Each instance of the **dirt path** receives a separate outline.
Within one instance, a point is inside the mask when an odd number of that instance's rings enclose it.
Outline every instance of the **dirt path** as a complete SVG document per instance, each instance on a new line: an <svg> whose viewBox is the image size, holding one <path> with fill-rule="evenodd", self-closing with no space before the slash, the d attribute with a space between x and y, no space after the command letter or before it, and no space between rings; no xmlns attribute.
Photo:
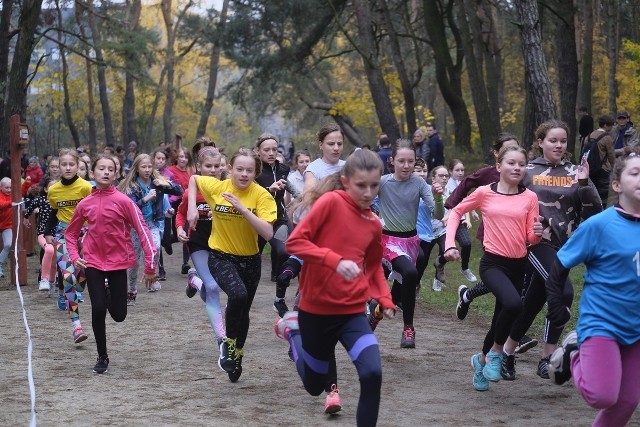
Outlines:
<svg viewBox="0 0 640 427"><path fill-rule="evenodd" d="M90 338L81 345L73 345L67 315L56 309L54 299L39 293L36 286L23 287L33 340L33 370L35 381L38 425L189 425L310 426L355 425L355 413L359 388L354 368L341 347L338 351L338 366L343 412L330 418L322 414L324 397L311 397L304 391L293 364L287 359L287 345L273 335L274 312L271 308L274 285L268 281L270 265L263 263L263 278L253 307L242 378L233 385L216 365L217 351L201 300L197 296L190 301L184 294L185 277L179 274L179 253L167 260L168 279L159 293L139 295L137 305L131 309L125 322L118 325L107 317L107 336L111 362L108 375L96 375L91 372L96 356L95 342L92 338L89 297L80 307L82 321ZM480 347L485 330L484 321L472 318L462 322L456 321L453 312L433 313L420 306L416 311L417 349L399 349L401 318L383 322L376 332L380 342L384 374L379 425L396 426L566 425L589 426L595 414L582 400L571 385L558 387L534 375L539 353L532 351L518 358L517 381L493 384L487 393L474 392L471 383L470 355ZM28 425L30 408L27 374L27 344L17 293L3 278L0 283L0 321L3 339L0 345L0 402L0 425ZM35 281L36 259L29 258L31 284ZM631 425L640 425L640 414L636 413Z"/></svg>

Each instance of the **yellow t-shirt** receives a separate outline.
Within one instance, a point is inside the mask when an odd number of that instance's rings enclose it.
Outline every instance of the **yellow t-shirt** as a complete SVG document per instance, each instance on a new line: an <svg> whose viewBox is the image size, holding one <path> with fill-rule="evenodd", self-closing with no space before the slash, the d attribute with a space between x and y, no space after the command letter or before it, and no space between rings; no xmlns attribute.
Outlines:
<svg viewBox="0 0 640 427"><path fill-rule="evenodd" d="M244 256L254 255L258 253L257 232L241 214L227 201L222 197L221 193L226 192L234 194L246 208L250 209L257 217L271 223L275 222L277 215L277 208L273 196L265 189L253 181L246 190L241 190L234 187L229 179L222 181L212 177L198 176L196 181L199 190L211 208L213 224L211 235L208 241L209 247L218 251L230 254Z"/></svg>
<svg viewBox="0 0 640 427"><path fill-rule="evenodd" d="M69 185L63 185L60 181L52 185L48 191L48 199L50 204L53 209L57 209L57 219L66 223L70 222L76 207L79 202L90 194L92 190L91 184L78 176L78 179Z"/></svg>

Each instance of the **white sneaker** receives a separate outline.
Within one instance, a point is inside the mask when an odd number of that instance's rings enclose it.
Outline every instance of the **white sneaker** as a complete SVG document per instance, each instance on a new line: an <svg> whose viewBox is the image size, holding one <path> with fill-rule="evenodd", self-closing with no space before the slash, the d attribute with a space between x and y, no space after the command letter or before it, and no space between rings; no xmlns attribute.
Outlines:
<svg viewBox="0 0 640 427"><path fill-rule="evenodd" d="M157 281L150 286L149 291L150 292L155 292L160 290L161 288L161 284Z"/></svg>
<svg viewBox="0 0 640 427"><path fill-rule="evenodd" d="M50 288L50 283L48 279L41 279L39 283L39 291L49 291L51 287Z"/></svg>
<svg viewBox="0 0 640 427"><path fill-rule="evenodd" d="M472 273L470 269L464 269L466 270L461 270L462 275L470 282L475 282L477 281L477 277Z"/></svg>
<svg viewBox="0 0 640 427"><path fill-rule="evenodd" d="M441 292L444 285L443 283L438 280L439 279L434 278L433 281L432 286L432 290L436 292Z"/></svg>

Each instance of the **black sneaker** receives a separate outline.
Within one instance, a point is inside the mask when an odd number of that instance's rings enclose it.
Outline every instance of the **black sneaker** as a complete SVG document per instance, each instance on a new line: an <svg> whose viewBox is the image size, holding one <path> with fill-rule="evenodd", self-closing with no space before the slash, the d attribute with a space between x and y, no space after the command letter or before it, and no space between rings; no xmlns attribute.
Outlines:
<svg viewBox="0 0 640 427"><path fill-rule="evenodd" d="M273 308L275 312L277 312L280 318L282 318L287 311L289 311L289 309L286 304L283 298L279 300L275 300L273 304Z"/></svg>
<svg viewBox="0 0 640 427"><path fill-rule="evenodd" d="M237 382L240 377L242 373L242 359L244 354L243 350L236 350L235 353L234 364L234 368L233 372L228 372L229 380L233 383Z"/></svg>
<svg viewBox="0 0 640 427"><path fill-rule="evenodd" d="M515 368L516 362L515 355L506 355L502 358L501 365L501 376L504 380L511 381L515 380L515 372L516 374Z"/></svg>
<svg viewBox="0 0 640 427"><path fill-rule="evenodd" d="M181 268L181 274L188 274L190 268L191 268L189 264L183 264Z"/></svg>
<svg viewBox="0 0 640 427"><path fill-rule="evenodd" d="M159 271L158 275L157 280L162 281L166 281L166 272L162 267Z"/></svg>
<svg viewBox="0 0 640 427"><path fill-rule="evenodd" d="M231 338L225 337L220 345L220 355L218 360L218 364L221 369L228 373L234 372L235 367L235 363L234 361L236 349L236 340Z"/></svg>
<svg viewBox="0 0 640 427"><path fill-rule="evenodd" d="M105 357L98 356L96 363L96 364L93 369L93 373L101 374L104 373L108 372L108 370L109 358L105 356Z"/></svg>
<svg viewBox="0 0 640 427"><path fill-rule="evenodd" d="M515 353L520 354L524 353L529 350L533 348L538 345L538 341L537 339L533 339L526 335L524 335L515 349Z"/></svg>
<svg viewBox="0 0 640 427"><path fill-rule="evenodd" d="M378 324L383 317L383 314L378 302L374 299L371 299L367 304L368 306L367 315L371 329L374 332Z"/></svg>
<svg viewBox="0 0 640 427"><path fill-rule="evenodd" d="M470 301L468 302L464 302L463 297L468 288L468 287L464 285L460 285L458 289L458 301L456 309L456 315L459 320L464 320L468 313L470 305Z"/></svg>
<svg viewBox="0 0 640 427"><path fill-rule="evenodd" d="M557 348L552 354L550 358L548 372L550 377L555 384L561 385L568 381L572 377L571 370L571 357L574 352L578 350L577 341L577 335L576 331L571 331L564 339L561 347Z"/></svg>
<svg viewBox="0 0 640 427"><path fill-rule="evenodd" d="M540 360L538 364L537 373L538 376L544 379L549 379L549 368L550 356L546 357L541 359Z"/></svg>

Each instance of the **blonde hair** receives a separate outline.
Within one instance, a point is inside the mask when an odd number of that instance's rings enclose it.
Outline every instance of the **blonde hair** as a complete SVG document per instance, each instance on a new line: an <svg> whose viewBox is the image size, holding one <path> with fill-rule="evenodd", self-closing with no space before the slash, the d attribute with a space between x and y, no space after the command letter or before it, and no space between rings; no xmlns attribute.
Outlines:
<svg viewBox="0 0 640 427"><path fill-rule="evenodd" d="M154 162L150 155L146 154L138 154L135 158L132 164L130 172L129 172L118 186L117 188L122 192L127 195L133 193L136 189L140 189L137 179L139 176L138 170L140 163L146 160L150 162L152 166L152 173L150 179L152 181L161 177L160 173L155 169Z"/></svg>

